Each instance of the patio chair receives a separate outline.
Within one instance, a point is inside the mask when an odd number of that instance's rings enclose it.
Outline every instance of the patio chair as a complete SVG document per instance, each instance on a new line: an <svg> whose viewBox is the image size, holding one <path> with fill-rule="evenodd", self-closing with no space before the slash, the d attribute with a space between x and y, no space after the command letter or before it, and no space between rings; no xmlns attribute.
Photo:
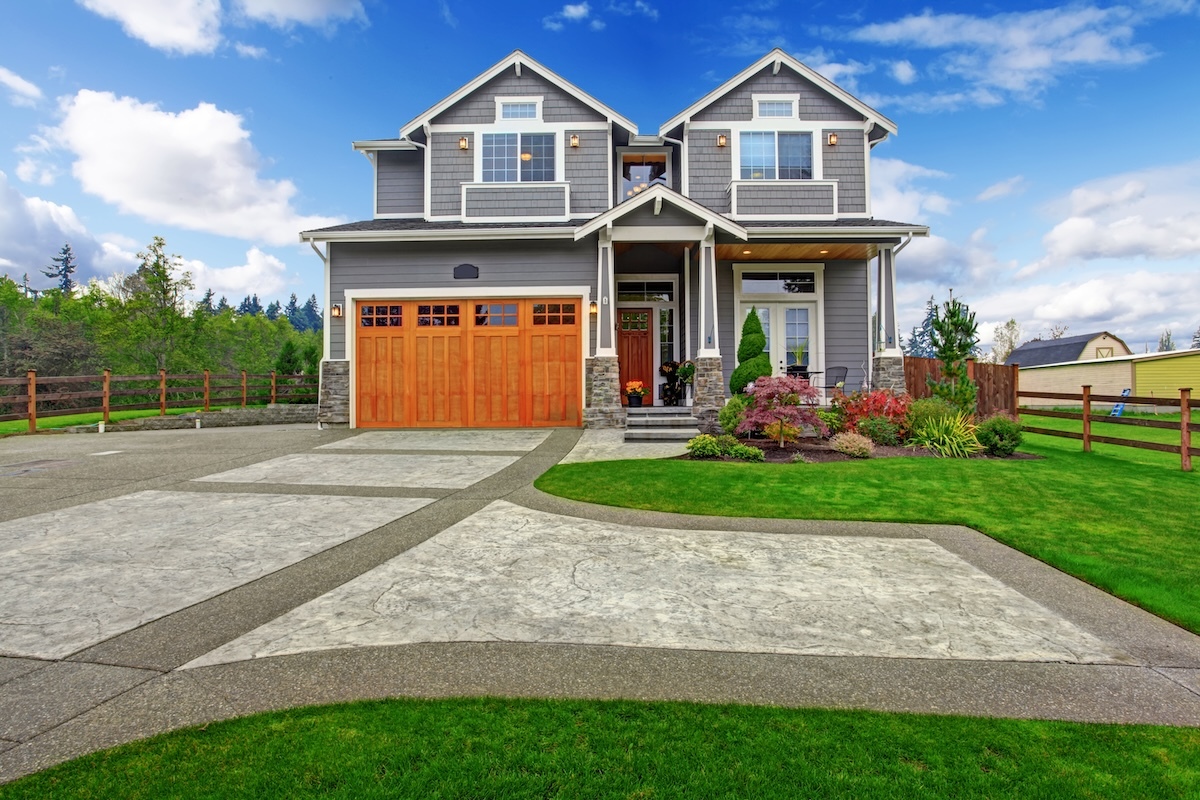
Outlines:
<svg viewBox="0 0 1200 800"><path fill-rule="evenodd" d="M818 387L827 390L836 390L841 391L844 387L845 382L848 374L848 368L843 366L828 367L824 373L824 385Z"/></svg>

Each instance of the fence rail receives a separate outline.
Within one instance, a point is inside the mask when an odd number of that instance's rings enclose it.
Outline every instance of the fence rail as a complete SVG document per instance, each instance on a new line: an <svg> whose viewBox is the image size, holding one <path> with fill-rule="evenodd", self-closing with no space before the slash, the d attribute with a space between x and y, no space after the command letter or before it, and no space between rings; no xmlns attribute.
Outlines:
<svg viewBox="0 0 1200 800"><path fill-rule="evenodd" d="M1200 431L1200 424L1190 422L1191 388L1181 388L1179 398L1160 398L1124 397L1117 395L1092 395L1090 385L1082 385L1080 394L1041 392L1036 391L1018 392L1018 397L1081 401L1082 409L1080 413L1026 408L1019 409L1022 415L1078 420L1082 421L1082 432L1066 431L1023 425L1023 430L1033 433L1082 440L1084 452L1092 452L1092 442L1178 454L1181 459L1181 470L1190 472L1192 468L1191 456L1200 454L1200 448L1191 447L1191 433ZM1133 405L1148 404L1156 400L1158 406L1180 407L1181 414L1180 423L1091 414L1091 402L1122 402ZM1178 430L1180 435L1179 445L1097 435L1090 432L1093 421L1137 427Z"/></svg>
<svg viewBox="0 0 1200 800"><path fill-rule="evenodd" d="M1015 413L1018 406L1018 367L977 362L972 359L968 361L968 377L975 381L978 387L977 412L981 417L1000 412ZM929 380L936 382L941 379L941 363L938 359L911 357L905 356L904 361L905 390L915 399L933 396Z"/></svg>
<svg viewBox="0 0 1200 800"><path fill-rule="evenodd" d="M30 432L36 431L38 418L100 412L106 425L113 411L159 409L159 416L165 416L168 409L196 407L209 411L213 405L246 407L249 402L267 402L310 403L316 400L318 381L315 376L236 373L219 373L169 374L164 370L155 375L114 376L108 369L103 374L78 376L41 376L30 370L24 378L0 378L0 421L27 420ZM90 390L74 388L86 384L96 387Z"/></svg>

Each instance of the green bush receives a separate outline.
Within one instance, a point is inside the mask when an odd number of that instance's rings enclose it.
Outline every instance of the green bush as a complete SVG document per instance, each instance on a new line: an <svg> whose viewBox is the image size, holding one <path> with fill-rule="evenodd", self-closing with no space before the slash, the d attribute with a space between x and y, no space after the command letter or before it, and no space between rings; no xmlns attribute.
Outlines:
<svg viewBox="0 0 1200 800"><path fill-rule="evenodd" d="M728 455L740 460L747 461L761 462L764 461L764 454L761 449L739 443L730 448Z"/></svg>
<svg viewBox="0 0 1200 800"><path fill-rule="evenodd" d="M716 437L717 443L723 455L730 455L733 447L742 446L736 437L728 434L723 434Z"/></svg>
<svg viewBox="0 0 1200 800"><path fill-rule="evenodd" d="M865 436L852 432L842 432L830 438L830 446L836 451L855 458L869 458L874 452L874 443Z"/></svg>
<svg viewBox="0 0 1200 800"><path fill-rule="evenodd" d="M989 455L1004 457L1011 456L1022 441L1021 425L1019 421L1002 412L998 412L982 421L977 428L976 435L980 444Z"/></svg>
<svg viewBox="0 0 1200 800"><path fill-rule="evenodd" d="M929 397L913 401L909 408L907 417L909 431L915 432L922 427L928 420L952 417L958 413L957 409L946 400L939 397Z"/></svg>
<svg viewBox="0 0 1200 800"><path fill-rule="evenodd" d="M838 408L832 409L818 409L816 413L818 417L827 427L831 435L841 432L844 426L844 416Z"/></svg>
<svg viewBox="0 0 1200 800"><path fill-rule="evenodd" d="M690 454L695 458L715 458L722 455L722 449L718 442L717 438L708 434L702 434L693 438L687 443L686 447Z"/></svg>
<svg viewBox="0 0 1200 800"><path fill-rule="evenodd" d="M735 394L718 413L718 421L723 431L727 434L732 436L736 435L737 428L743 421L749 401L744 395Z"/></svg>
<svg viewBox="0 0 1200 800"><path fill-rule="evenodd" d="M928 420L921 429L913 434L910 443L928 448L943 457L964 458L979 452L982 448L976 436L976 428L967 414L959 413L953 416Z"/></svg>
<svg viewBox="0 0 1200 800"><path fill-rule="evenodd" d="M860 420L856 427L856 432L865 436L876 444L883 446L896 446L900 444L900 427L885 417L879 416L870 416Z"/></svg>
<svg viewBox="0 0 1200 800"><path fill-rule="evenodd" d="M768 343L756 310L752 308L745 318L737 351L738 364L730 378L730 390L735 396L741 394L747 386L759 378L770 376L773 372L769 355L764 351Z"/></svg>

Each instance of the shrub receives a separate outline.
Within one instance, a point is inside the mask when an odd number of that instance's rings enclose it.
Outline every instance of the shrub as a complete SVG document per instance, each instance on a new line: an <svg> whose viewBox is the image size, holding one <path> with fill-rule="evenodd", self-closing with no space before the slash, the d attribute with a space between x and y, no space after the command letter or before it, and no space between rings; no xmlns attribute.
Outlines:
<svg viewBox="0 0 1200 800"><path fill-rule="evenodd" d="M856 427L857 432L865 436L876 444L883 446L896 446L900 444L899 427L887 418L879 416L869 416L859 421Z"/></svg>
<svg viewBox="0 0 1200 800"><path fill-rule="evenodd" d="M914 432L920 429L927 420L953 416L958 412L948 401L939 397L929 397L916 400L911 403L907 416L908 430Z"/></svg>
<svg viewBox="0 0 1200 800"><path fill-rule="evenodd" d="M893 423L897 428L901 439L907 435L907 416L912 398L906 394L897 394L890 390L876 390L869 392L855 392L849 395L835 395L833 399L834 406L842 412L844 420L844 429L848 431L857 431L858 421L868 417L882 417Z"/></svg>
<svg viewBox="0 0 1200 800"><path fill-rule="evenodd" d="M842 432L830 438L830 446L836 451L855 458L870 458L875 448L873 442L865 436L852 432Z"/></svg>
<svg viewBox="0 0 1200 800"><path fill-rule="evenodd" d="M795 442L799 436L800 432L799 428L784 422L773 422L768 424L763 428L762 432L766 437L783 443L788 442Z"/></svg>
<svg viewBox="0 0 1200 800"><path fill-rule="evenodd" d="M764 461L764 454L762 450L756 447L746 445L738 443L729 450L728 455L740 460L749 461L760 462Z"/></svg>
<svg viewBox="0 0 1200 800"><path fill-rule="evenodd" d="M964 303L953 297L952 292L950 299L943 304L941 311L936 310L932 322L931 342L936 356L941 362L941 379L935 382L932 377L926 379L934 395L945 399L963 413L973 414L976 409L978 386L969 376L968 360L974 355L978 341L975 316Z"/></svg>
<svg viewBox="0 0 1200 800"><path fill-rule="evenodd" d="M686 447L690 454L695 458L715 458L722 455L722 451L716 437L708 434L702 434L693 438L687 443Z"/></svg>
<svg viewBox="0 0 1200 800"><path fill-rule="evenodd" d="M735 435L745 416L745 412L749 401L744 395L735 394L718 413L718 420L721 427L726 434Z"/></svg>
<svg viewBox="0 0 1200 800"><path fill-rule="evenodd" d="M781 447L785 424L798 428L807 424L825 433L825 426L817 416L813 407L820 393L805 379L788 377L760 378L750 391L751 401L743 420L736 430L740 432L760 430L773 423L781 423L778 429Z"/></svg>
<svg viewBox="0 0 1200 800"><path fill-rule="evenodd" d="M830 409L818 409L816 413L818 418L823 422L830 433L835 434L843 430L843 424L844 418L839 408L832 408Z"/></svg>
<svg viewBox="0 0 1200 800"><path fill-rule="evenodd" d="M746 387L760 378L770 376L773 372L769 355L765 351L767 340L762 328L761 321L755 308L751 308L744 321L737 351L738 364L731 376L730 383L731 392L735 395L741 394Z"/></svg>
<svg viewBox="0 0 1200 800"><path fill-rule="evenodd" d="M925 447L944 457L965 458L983 449L976 436L976 427L965 413L959 413L953 416L927 420L919 431L915 431L910 443Z"/></svg>
<svg viewBox="0 0 1200 800"><path fill-rule="evenodd" d="M1022 441L1021 425L1018 420L1002 412L998 412L982 421L977 428L976 435L980 444L989 455L1004 457L1011 456Z"/></svg>
<svg viewBox="0 0 1200 800"><path fill-rule="evenodd" d="M735 436L724 434L716 437L717 444L723 454L728 455L734 446L742 446Z"/></svg>

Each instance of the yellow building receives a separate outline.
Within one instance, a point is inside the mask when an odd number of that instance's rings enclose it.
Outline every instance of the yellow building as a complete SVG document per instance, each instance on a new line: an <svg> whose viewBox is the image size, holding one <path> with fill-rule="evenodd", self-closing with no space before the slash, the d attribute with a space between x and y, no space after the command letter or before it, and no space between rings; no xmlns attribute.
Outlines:
<svg viewBox="0 0 1200 800"><path fill-rule="evenodd" d="M1041 391L1059 393L1079 394L1083 385L1091 385L1093 394L1117 395L1129 388L1131 396L1178 399L1180 388L1188 388L1200 395L1200 349L1138 355L1130 355L1020 367L1019 386L1022 393ZM1079 402L1022 397L1022 405L1039 408L1079 406ZM1138 411L1168 411L1165 407L1137 406ZM1098 411L1111 408L1111 404L1095 404Z"/></svg>

